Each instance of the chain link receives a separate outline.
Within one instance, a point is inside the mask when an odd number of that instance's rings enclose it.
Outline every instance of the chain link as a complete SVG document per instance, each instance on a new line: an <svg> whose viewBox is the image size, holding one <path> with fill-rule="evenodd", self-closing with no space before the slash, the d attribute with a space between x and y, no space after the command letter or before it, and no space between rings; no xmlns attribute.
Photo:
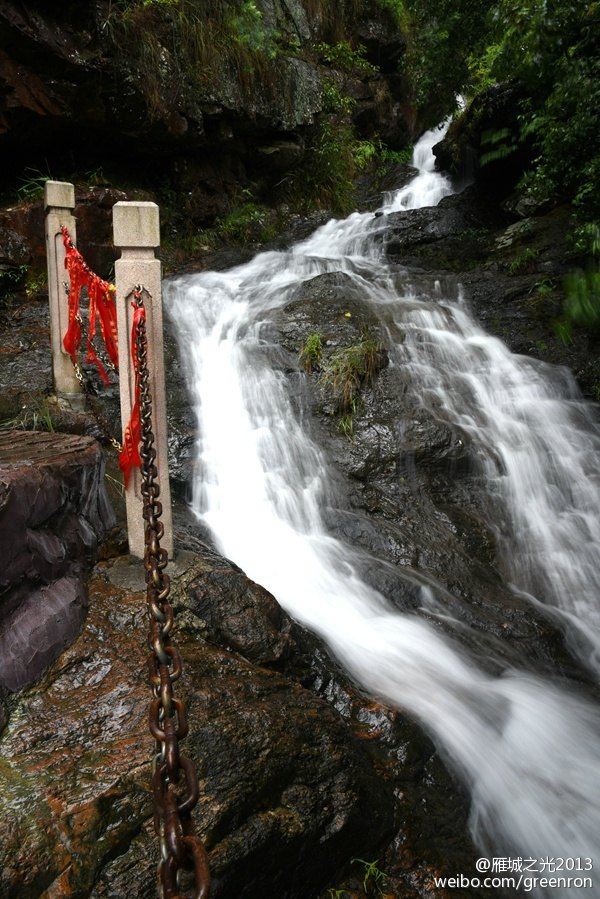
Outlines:
<svg viewBox="0 0 600 899"><path fill-rule="evenodd" d="M168 560L167 551L160 546L165 527L160 520L162 514L152 419L152 401L147 356L147 337L145 319L140 317L135 340L137 359L137 376L141 421L141 487L145 528L145 565L149 622L149 668L154 697L150 706L150 732L157 742L153 770L153 785L155 812L155 828L160 841L161 857L158 869L159 893L162 899L182 899L179 873L184 869L192 872L196 883L190 899L209 899L210 877L206 852L200 839L193 834L191 814L199 799L199 784L192 760L181 752L179 744L189 732L184 701L174 696L173 684L182 675L182 658L171 638L174 618L172 606L169 601L170 581L164 570ZM136 287L132 293L137 307L144 307L144 289Z"/></svg>

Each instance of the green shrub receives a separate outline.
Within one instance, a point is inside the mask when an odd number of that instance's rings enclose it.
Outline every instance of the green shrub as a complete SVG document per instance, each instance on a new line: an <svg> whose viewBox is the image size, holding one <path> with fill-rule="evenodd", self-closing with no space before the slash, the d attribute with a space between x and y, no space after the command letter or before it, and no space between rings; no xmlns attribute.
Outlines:
<svg viewBox="0 0 600 899"><path fill-rule="evenodd" d="M263 90L275 92L278 85L276 60L279 52L280 34L265 24L262 13L254 0L180 0L132 0L126 3L113 3L102 28L119 53L125 44L129 49L129 62L132 74L146 98L151 114L156 115L169 103L169 93L165 88L165 68L170 66L169 80L175 91L185 84L193 90L205 90L216 85L233 72L242 91L250 95L259 80Z"/></svg>
<svg viewBox="0 0 600 899"><path fill-rule="evenodd" d="M271 211L266 207L252 201L248 201L234 209L225 216L218 219L213 229L218 237L233 243L242 243L250 241L263 242L274 239L276 235L276 228L271 216Z"/></svg>
<svg viewBox="0 0 600 899"><path fill-rule="evenodd" d="M323 386L331 392L336 402L339 411L346 413L355 411L360 385L371 383L375 375L381 366L381 358L382 350L380 344L366 332L361 342L338 350L331 355L323 367L323 373L321 379Z"/></svg>
<svg viewBox="0 0 600 899"><path fill-rule="evenodd" d="M325 80L323 83L323 92L322 96L323 112L327 114L338 114L349 117L356 105L356 101L351 97L342 93L336 84L331 81Z"/></svg>
<svg viewBox="0 0 600 899"><path fill-rule="evenodd" d="M374 142L367 140L357 141L354 144L353 153L355 163L358 169L366 169L373 160L378 156L378 147Z"/></svg>
<svg viewBox="0 0 600 899"><path fill-rule="evenodd" d="M377 72L376 68L365 58L366 50L362 44L355 49L345 40L334 44L320 43L315 46L315 50L322 60L333 68L343 72L359 75L368 75Z"/></svg>
<svg viewBox="0 0 600 899"><path fill-rule="evenodd" d="M322 357L323 349L323 341L321 333L317 332L308 335L299 355L300 362L304 369L309 373L319 366Z"/></svg>
<svg viewBox="0 0 600 899"><path fill-rule="evenodd" d="M591 268L586 271L580 270L571 273L565 277L565 299L564 310L567 317L573 323L594 331L600 330L600 271L596 268Z"/></svg>
<svg viewBox="0 0 600 899"><path fill-rule="evenodd" d="M354 154L355 135L351 124L327 118L321 121L310 136L303 164L295 170L287 181L287 196L298 207L318 207L331 209L335 214L346 215L351 211L354 198L354 177L357 169Z"/></svg>
<svg viewBox="0 0 600 899"><path fill-rule="evenodd" d="M28 265L21 265L3 269L0 269L0 299L13 293L23 287L27 278L28 270Z"/></svg>
<svg viewBox="0 0 600 899"><path fill-rule="evenodd" d="M571 323L564 319L558 319L553 324L553 329L556 336L563 344L567 345L572 342L572 330Z"/></svg>
<svg viewBox="0 0 600 899"><path fill-rule="evenodd" d="M518 254L509 265L508 270L511 275L521 274L532 270L533 266L539 255L539 250L530 247L522 250Z"/></svg>
<svg viewBox="0 0 600 899"><path fill-rule="evenodd" d="M383 888L388 877L389 876L378 867L378 859L370 862L362 859L353 859L353 864L360 864L363 868L363 889L367 896L379 895L383 895Z"/></svg>

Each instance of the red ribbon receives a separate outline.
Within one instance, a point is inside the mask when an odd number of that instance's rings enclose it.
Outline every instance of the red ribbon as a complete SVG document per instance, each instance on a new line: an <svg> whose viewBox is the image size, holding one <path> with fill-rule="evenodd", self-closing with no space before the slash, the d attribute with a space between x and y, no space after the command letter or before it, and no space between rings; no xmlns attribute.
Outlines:
<svg viewBox="0 0 600 899"><path fill-rule="evenodd" d="M132 306L134 310L131 337L131 352L135 375L135 397L130 419L125 431L122 451L119 457L119 465L123 474L125 486L128 486L131 473L134 467L141 467L141 459L139 449L141 438L140 404L139 385L139 373L137 347L137 334L140 323L146 320L145 306L133 301Z"/></svg>
<svg viewBox="0 0 600 899"><path fill-rule="evenodd" d="M101 379L106 386L110 383L108 375L93 346L93 340L98 322L107 353L114 367L118 370L118 348L116 306L114 296L114 288L89 269L83 258L74 245L67 229L64 225L61 229L65 251L65 267L69 273L68 326L63 339L63 346L75 365L77 363L83 334L80 310L81 289L86 286L89 299L89 329L86 341L87 354L86 361L96 365Z"/></svg>

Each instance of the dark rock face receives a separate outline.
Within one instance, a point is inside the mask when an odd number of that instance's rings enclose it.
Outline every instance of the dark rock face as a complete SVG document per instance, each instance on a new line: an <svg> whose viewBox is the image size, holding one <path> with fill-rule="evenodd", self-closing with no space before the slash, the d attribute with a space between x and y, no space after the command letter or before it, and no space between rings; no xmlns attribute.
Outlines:
<svg viewBox="0 0 600 899"><path fill-rule="evenodd" d="M77 238L81 246L85 248L86 260L93 270L104 274L108 273L117 255L112 242L112 206L117 202L128 199L127 193L108 187L84 188L78 187L76 193L76 206L74 211L77 221ZM45 270L46 256L43 201L41 197L0 211L0 270L14 269L24 265L32 265L35 270Z"/></svg>
<svg viewBox="0 0 600 899"><path fill-rule="evenodd" d="M411 269L411 278L430 292L436 279L450 296L455 295L461 284L467 300L485 329L503 340L513 352L528 355L571 369L585 395L595 400L600 376L600 335L589 329L573 327L569 341L562 339L556 325L562 314L564 298L563 277L577 262L564 237L571 227L569 210L561 207L524 217L504 210L512 204L491 202L482 187L474 185L461 193L445 198L435 207L419 209L388 216L389 229L384 236L385 251L391 262Z"/></svg>
<svg viewBox="0 0 600 899"><path fill-rule="evenodd" d="M433 152L441 169L461 178L475 178L486 190L490 198L504 198L514 188L531 158L532 148L518 139L520 128L518 120L519 103L523 95L519 85L510 82L491 86L477 96L464 112L455 118L442 141L434 147Z"/></svg>
<svg viewBox="0 0 600 899"><path fill-rule="evenodd" d="M262 587L248 580L242 571L233 569L228 563L202 574L188 585L188 595L194 614L206 621L208 639L239 653L252 662L264 665L275 666L289 657L291 642L289 620L273 597Z"/></svg>
<svg viewBox="0 0 600 899"><path fill-rule="evenodd" d="M103 481L104 464L99 446L89 438L12 431L0 436L0 553L4 562L0 583L0 684L13 692L35 681L43 671L76 636L84 619L87 603L84 577L86 568L94 561L99 541L112 524L112 512L108 504Z"/></svg>
<svg viewBox="0 0 600 899"><path fill-rule="evenodd" d="M437 272L447 270L460 272L485 258L488 252L491 233L507 225L512 219L492 204L479 188L472 186L466 188L462 193L444 198L436 207L429 207L391 214L387 218L388 229L384 234L386 253L391 260L405 266Z"/></svg>
<svg viewBox="0 0 600 899"><path fill-rule="evenodd" d="M498 565L486 491L471 453L467 436L456 432L419 405L408 386L401 366L382 367L371 383L363 385L350 439L343 433L326 383L320 375L331 351L358 343L366 329L385 347L394 340L393 324L366 301L348 276L339 273L319 276L301 286L288 306L276 313L268 331L271 341L283 347L283 355L274 358L287 374L299 408L311 411L315 438L327 448L337 496L324 512L330 530L365 552L362 575L404 611L417 611L435 622L437 611L461 624L443 624L460 641L468 628L467 646L487 665L491 656L542 670L571 672L574 667L564 648L561 634L524 600L514 595L504 584ZM415 220L413 253L439 240L453 240L458 221L464 221L461 213L449 204L439 210L418 210L405 216ZM299 354L307 335L319 330L325 347L320 366L308 376L299 373ZM389 241L408 239L408 228L400 216ZM436 598L428 610L424 610L420 585L430 586Z"/></svg>
<svg viewBox="0 0 600 899"><path fill-rule="evenodd" d="M345 2L339 3L333 22L301 0L261 0L258 4L264 35L277 35L277 49L257 60L240 45L241 62L221 51L207 59L190 56L180 39L177 54L172 49L177 37L177 10L168 10L168 4L148 4L137 11L137 18L122 14L122 7L105 1L56 4L40 1L0 0L0 154L8 176L21 173L25 165L38 168L42 157L52 172L116 165L123 171L156 184L156 157L161 159L162 176L181 196L182 213L201 224L212 221L245 182L270 188L304 156L305 137L323 108L323 87L333 71L321 65L313 48L318 42L355 37L343 29L357 27L356 6L349 17ZM397 146L409 135L397 77L368 73L357 78L348 76L348 90L357 96L357 130L366 137L377 127ZM369 54L376 60L378 43L391 47L397 40L391 21L375 8L363 17L359 30L370 33ZM210 26L226 4L204 4L194 16L207 28L200 41L210 42ZM236 42L234 9L225 21L231 33L220 36L231 48Z"/></svg>
<svg viewBox="0 0 600 899"><path fill-rule="evenodd" d="M393 826L392 788L378 775L372 760L331 705L272 667L282 652L275 645L292 647L291 626L271 598L232 567L188 555L188 567L173 585L178 614L178 637L187 670L179 691L188 697L191 732L185 743L200 770L201 796L197 819L210 853L215 897L316 897L353 855L376 850ZM14 699L10 719L0 739L0 750L7 763L0 771L0 791L4 812L0 826L0 895L7 897L38 897L45 889L56 895L123 897L153 896L157 847L149 825L151 806L149 791L151 740L147 732L148 689L145 682L144 596L110 583L110 568L103 564L91 583L89 616L84 631L37 685ZM232 610L226 608L221 591L229 586L240 635L239 643L256 661L218 644L218 632L232 634Z"/></svg>

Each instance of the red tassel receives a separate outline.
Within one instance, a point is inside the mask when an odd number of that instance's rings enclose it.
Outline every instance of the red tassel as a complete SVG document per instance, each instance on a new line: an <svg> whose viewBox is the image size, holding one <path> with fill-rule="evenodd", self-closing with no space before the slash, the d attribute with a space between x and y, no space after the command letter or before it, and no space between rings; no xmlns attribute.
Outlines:
<svg viewBox="0 0 600 899"><path fill-rule="evenodd" d="M87 341L87 361L96 365L100 377L106 386L110 383L106 370L91 344L96 333L96 320L100 321L100 329L107 353L114 367L118 370L118 343L116 309L114 294L114 288L91 271L74 245L67 229L61 228L65 250L65 267L68 271L70 283L68 304L69 312L68 327L63 339L63 345L75 365L78 360L82 338L82 329L80 311L80 297L82 288L87 287L89 299L89 331Z"/></svg>

